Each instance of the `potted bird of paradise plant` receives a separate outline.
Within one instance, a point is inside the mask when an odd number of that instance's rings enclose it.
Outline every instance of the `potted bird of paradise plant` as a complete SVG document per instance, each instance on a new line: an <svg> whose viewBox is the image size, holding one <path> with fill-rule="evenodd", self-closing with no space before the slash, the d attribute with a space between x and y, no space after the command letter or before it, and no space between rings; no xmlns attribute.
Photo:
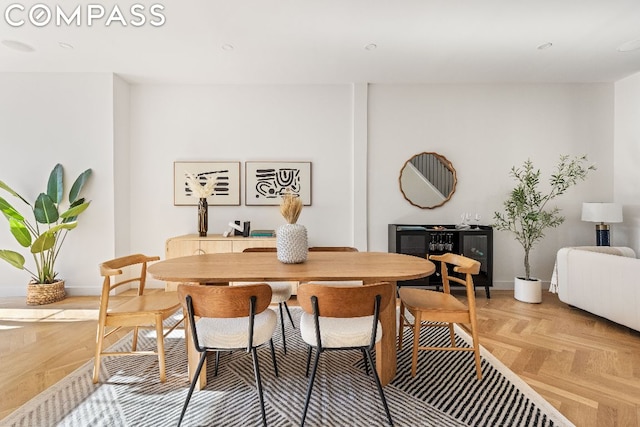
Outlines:
<svg viewBox="0 0 640 427"><path fill-rule="evenodd" d="M27 289L27 304L31 305L48 304L65 298L64 280L59 280L55 265L68 232L78 226L77 217L86 210L90 203L80 196L81 191L91 174L90 168L80 174L73 184L68 195L68 208L61 209L64 196L63 169L62 164L57 164L50 173L46 191L38 195L35 202L31 203L1 180L0 188L25 204L31 212L32 220L23 215L6 200L0 196L0 210L8 221L11 233L22 247L29 248L36 268L26 268L25 257L16 251L4 249L0 249L0 258L17 268L28 272L32 277Z"/></svg>

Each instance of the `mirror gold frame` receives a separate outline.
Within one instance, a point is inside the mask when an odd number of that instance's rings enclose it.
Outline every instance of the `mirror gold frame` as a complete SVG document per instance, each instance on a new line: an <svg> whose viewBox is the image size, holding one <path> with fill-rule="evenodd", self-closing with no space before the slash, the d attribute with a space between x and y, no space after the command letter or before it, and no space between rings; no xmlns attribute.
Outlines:
<svg viewBox="0 0 640 427"><path fill-rule="evenodd" d="M457 174L452 164L446 157L434 152L423 152L415 155L405 162L400 172L399 181L400 190L407 201L411 204L422 209L432 209L441 206L450 200L455 191L457 180Z"/></svg>

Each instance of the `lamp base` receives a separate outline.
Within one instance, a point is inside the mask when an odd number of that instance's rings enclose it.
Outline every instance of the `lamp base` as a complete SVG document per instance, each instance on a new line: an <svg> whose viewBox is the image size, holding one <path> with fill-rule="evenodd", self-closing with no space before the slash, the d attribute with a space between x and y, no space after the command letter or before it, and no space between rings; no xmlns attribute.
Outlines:
<svg viewBox="0 0 640 427"><path fill-rule="evenodd" d="M600 224L596 224L596 246L610 246L610 232L609 225L602 223Z"/></svg>

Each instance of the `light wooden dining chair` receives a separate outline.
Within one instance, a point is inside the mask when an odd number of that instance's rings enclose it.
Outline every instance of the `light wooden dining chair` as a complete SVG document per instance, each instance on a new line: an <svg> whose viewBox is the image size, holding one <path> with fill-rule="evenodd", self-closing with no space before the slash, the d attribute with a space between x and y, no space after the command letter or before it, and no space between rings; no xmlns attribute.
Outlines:
<svg viewBox="0 0 640 427"><path fill-rule="evenodd" d="M428 259L441 262L441 269L443 288L443 292L409 287L400 287L399 296L401 301L400 310L400 322L398 348L402 349L404 327L411 327L413 331L412 376L416 375L418 350L466 351L474 353L476 370L478 379L482 379L477 322L476 315L475 290L472 275L478 274L480 267L480 262L470 258L450 253L439 255L430 255ZM451 347L419 346L420 330L424 327L448 327L449 331ZM455 342L454 323L465 323L470 325L473 344L471 348L467 347L457 347ZM450 281L466 286L467 301L466 305L451 294ZM464 275L464 279L450 274L449 267L455 272Z"/></svg>
<svg viewBox="0 0 640 427"><path fill-rule="evenodd" d="M99 381L101 357L110 356L157 355L159 363L160 381L165 383L166 377L166 369L164 343L164 338L182 322L183 316L165 329L163 322L181 309L177 292L165 292L145 293L145 288L148 263L159 260L157 256L150 257L142 254L135 254L114 259L101 263L99 267L103 282L97 329L93 379L93 384ZM104 350L105 338L123 327L133 327L133 333L131 350L119 352ZM137 349L139 328L152 328L156 331L157 351L141 351ZM122 303L110 303L110 295L113 290L120 287L138 284L136 294Z"/></svg>
<svg viewBox="0 0 640 427"><path fill-rule="evenodd" d="M367 374L371 365L375 382L390 425L393 423L381 383L371 353L376 343L381 339L382 329L379 319L379 313L385 309L391 300L388 283L380 283L364 286L353 286L349 287L311 284L302 284L298 289L298 301L304 312L301 317L300 326L301 337L308 344L307 377L313 349L315 349L315 358L308 385L302 417L300 426L304 426L320 356L324 351L360 351L364 357ZM350 423L345 419L345 426Z"/></svg>
<svg viewBox="0 0 640 427"><path fill-rule="evenodd" d="M235 350L243 350L252 355L255 379L261 411L263 425L267 426L257 349L269 341L275 374L278 377L278 371L272 337L277 323L277 315L269 307L271 299L271 287L264 283L241 286L207 286L182 284L178 286L178 294L187 316L194 347L201 355L182 410L178 424L180 427L191 397L208 353Z"/></svg>
<svg viewBox="0 0 640 427"><path fill-rule="evenodd" d="M294 329L296 329L287 302L292 297L292 287L297 286L297 282L294 283L290 282L266 282L272 288L272 293L271 304L278 304L280 318L282 337L283 349L286 355L287 352L285 330L285 325L283 311L283 306L284 306L291 324ZM278 250L274 247L255 247L243 249L243 252L271 252L275 253ZM235 282L236 285L244 285L248 283Z"/></svg>

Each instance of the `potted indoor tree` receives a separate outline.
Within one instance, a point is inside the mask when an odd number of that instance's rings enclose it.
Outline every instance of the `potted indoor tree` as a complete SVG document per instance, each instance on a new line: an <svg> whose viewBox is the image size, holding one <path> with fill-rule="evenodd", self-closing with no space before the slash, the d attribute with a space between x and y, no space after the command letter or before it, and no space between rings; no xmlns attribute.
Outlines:
<svg viewBox="0 0 640 427"><path fill-rule="evenodd" d="M549 189L545 192L539 189L541 173L539 169L535 169L531 160L526 160L521 167L512 167L509 175L516 181L516 185L511 191L508 198L504 202L504 212L494 212L494 227L498 230L505 230L513 233L516 239L522 246L524 250L524 262L525 276L516 278L514 284L514 295L516 299L526 302L541 302L541 281L531 276L531 272L529 258L531 249L544 238L546 229L558 227L566 219L561 215L558 207L550 207L549 203L557 197L563 194L572 186L585 179L590 171L595 170L595 165L587 165L587 159L585 155L572 158L566 155L561 155L555 171L549 178Z"/></svg>
<svg viewBox="0 0 640 427"><path fill-rule="evenodd" d="M22 247L29 248L36 268L30 269L25 266L25 257L19 253L11 250L0 250L0 258L17 268L29 272L32 277L27 289L27 304L34 305L51 303L65 298L64 281L58 279L55 264L68 232L78 226L77 217L86 210L90 202L78 196L91 174L91 168L80 174L73 184L68 195L69 206L61 212L61 205L64 196L63 169L62 164L57 164L49 175L46 192L40 193L33 204L0 180L0 188L17 198L27 205L33 217L32 221L28 219L3 198L0 196L0 209L8 221L11 233Z"/></svg>

